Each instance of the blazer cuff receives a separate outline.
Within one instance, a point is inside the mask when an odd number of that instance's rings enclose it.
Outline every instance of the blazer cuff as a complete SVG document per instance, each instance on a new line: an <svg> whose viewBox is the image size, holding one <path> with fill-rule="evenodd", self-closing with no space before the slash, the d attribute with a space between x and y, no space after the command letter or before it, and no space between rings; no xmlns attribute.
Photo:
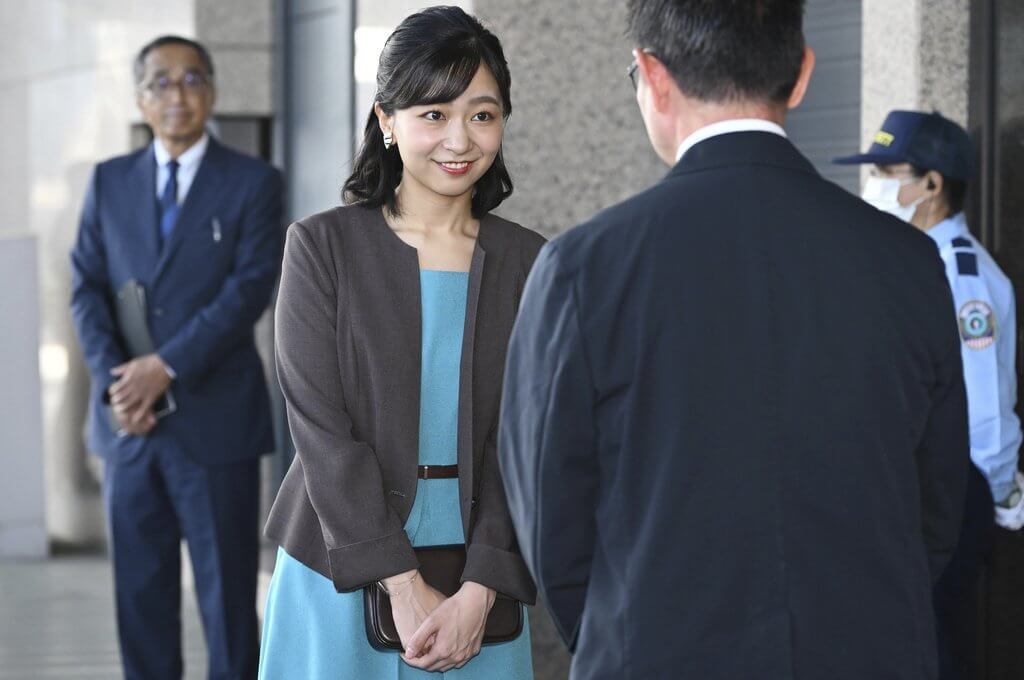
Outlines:
<svg viewBox="0 0 1024 680"><path fill-rule="evenodd" d="M178 374L173 368L164 358L157 354L157 356L163 366L165 371L168 376L172 381L177 380Z"/></svg>
<svg viewBox="0 0 1024 680"><path fill-rule="evenodd" d="M163 346L157 349L156 353L172 378L174 380L187 385L194 381L201 368L200 353L183 345L173 337Z"/></svg>
<svg viewBox="0 0 1024 680"><path fill-rule="evenodd" d="M466 564L461 578L461 582L472 581L491 588L500 593L530 605L536 604L537 589L523 559L520 554L502 550L481 543L472 543L468 546Z"/></svg>
<svg viewBox="0 0 1024 680"><path fill-rule="evenodd" d="M357 590L375 581L418 568L419 564L407 535L403 530L386 536L328 550L328 561L332 580L337 592L348 592Z"/></svg>

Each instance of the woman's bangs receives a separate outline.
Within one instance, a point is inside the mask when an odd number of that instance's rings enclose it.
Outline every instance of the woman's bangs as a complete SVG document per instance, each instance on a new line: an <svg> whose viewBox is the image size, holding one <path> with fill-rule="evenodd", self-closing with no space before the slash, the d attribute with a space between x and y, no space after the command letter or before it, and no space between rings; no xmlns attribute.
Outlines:
<svg viewBox="0 0 1024 680"><path fill-rule="evenodd" d="M464 93L475 76L482 61L479 54L460 48L449 49L436 52L412 67L406 80L408 91L402 93L401 102L396 102L396 108L402 108L451 102Z"/></svg>

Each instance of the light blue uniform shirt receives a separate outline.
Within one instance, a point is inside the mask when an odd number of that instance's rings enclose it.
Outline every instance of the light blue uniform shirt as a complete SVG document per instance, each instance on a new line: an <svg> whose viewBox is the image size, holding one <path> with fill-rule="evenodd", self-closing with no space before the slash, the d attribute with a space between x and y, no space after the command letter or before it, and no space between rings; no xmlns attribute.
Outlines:
<svg viewBox="0 0 1024 680"><path fill-rule="evenodd" d="M927 232L938 245L952 292L961 340L961 349L967 395L972 460L988 480L994 499L998 502L1007 497L1015 487L1014 481L1022 435L1019 420L1014 410L1017 395L1015 365L1016 340L1015 299L1012 284L989 254L969 232L963 212L942 221Z"/></svg>

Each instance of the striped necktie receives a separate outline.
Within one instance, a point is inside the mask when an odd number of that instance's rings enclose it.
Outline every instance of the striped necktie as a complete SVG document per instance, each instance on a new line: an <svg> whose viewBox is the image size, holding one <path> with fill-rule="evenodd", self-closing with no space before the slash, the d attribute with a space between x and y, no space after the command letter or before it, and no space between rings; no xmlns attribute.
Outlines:
<svg viewBox="0 0 1024 680"><path fill-rule="evenodd" d="M166 166L169 172L169 177L159 201L160 217L160 234L161 248L166 241L174 228L179 209L177 198L177 171L180 164L175 160L170 160Z"/></svg>

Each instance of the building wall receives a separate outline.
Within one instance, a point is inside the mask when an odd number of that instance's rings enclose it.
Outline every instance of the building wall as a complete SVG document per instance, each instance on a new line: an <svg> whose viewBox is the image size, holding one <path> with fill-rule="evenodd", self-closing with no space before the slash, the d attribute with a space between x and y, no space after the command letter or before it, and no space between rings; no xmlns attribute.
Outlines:
<svg viewBox="0 0 1024 680"><path fill-rule="evenodd" d="M18 236L0 234L0 358L0 430L3 434L3 445L0 449L0 528L0 560L8 558L37 558L45 556L48 548L43 490L41 397L38 367L39 341L36 239L31 233Z"/></svg>
<svg viewBox="0 0 1024 680"><path fill-rule="evenodd" d="M513 111L506 130L505 150L516 193L495 212L550 236L575 226L601 209L626 198L659 179L668 170L650 148L626 70L631 61L631 46L625 38L625 3L620 0L568 0L540 3L527 0L474 0L475 13L501 38L511 70Z"/></svg>
<svg viewBox="0 0 1024 680"><path fill-rule="evenodd" d="M194 2L195 22L193 35L211 51L216 70L217 91L216 114L272 115L274 111L274 82L273 72L275 41L274 0L190 0Z"/></svg>
<svg viewBox="0 0 1024 680"><path fill-rule="evenodd" d="M967 122L970 10L968 0L863 0L863 27L862 145L866 148L889 111L893 109L935 110L965 126Z"/></svg>

